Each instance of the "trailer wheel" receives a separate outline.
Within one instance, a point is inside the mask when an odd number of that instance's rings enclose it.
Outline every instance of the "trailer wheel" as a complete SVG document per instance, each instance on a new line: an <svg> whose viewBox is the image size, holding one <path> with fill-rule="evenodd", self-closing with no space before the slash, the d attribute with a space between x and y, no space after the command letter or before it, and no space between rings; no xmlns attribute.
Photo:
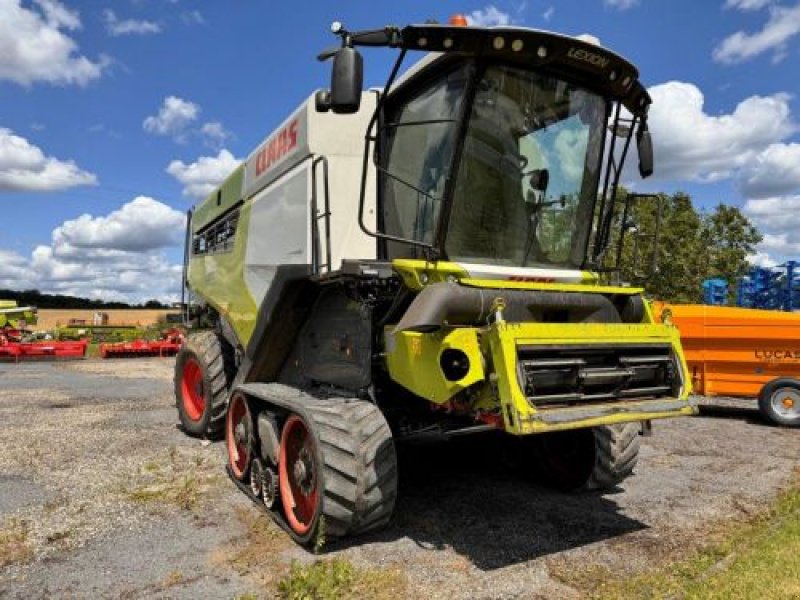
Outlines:
<svg viewBox="0 0 800 600"><path fill-rule="evenodd" d="M640 445L639 435L641 423L629 423L555 432L530 436L522 439L526 472L531 470L537 479L552 487L563 491L600 490L612 489L632 473L637 461Z"/></svg>
<svg viewBox="0 0 800 600"><path fill-rule="evenodd" d="M795 427L800 426L800 381L788 378L781 378L766 384L762 389L759 395L759 411L769 420L776 425Z"/></svg>
<svg viewBox="0 0 800 600"><path fill-rule="evenodd" d="M175 367L174 388L179 419L183 429L191 435L218 438L223 431L228 389L231 376L231 351L229 346L220 339L218 335L210 330L189 335L177 355Z"/></svg>

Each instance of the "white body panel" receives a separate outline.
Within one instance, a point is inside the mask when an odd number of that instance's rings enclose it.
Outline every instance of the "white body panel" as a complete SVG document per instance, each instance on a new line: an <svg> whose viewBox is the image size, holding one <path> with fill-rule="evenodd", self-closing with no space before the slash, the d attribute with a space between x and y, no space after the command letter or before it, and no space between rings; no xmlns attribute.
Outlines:
<svg viewBox="0 0 800 600"><path fill-rule="evenodd" d="M246 246L244 275L247 286L257 304L261 303L274 277L277 266L284 264L311 264L310 210L311 162L305 161L278 179L255 196L252 200L249 229Z"/></svg>
<svg viewBox="0 0 800 600"><path fill-rule="evenodd" d="M313 95L308 99L250 155L246 161L243 194L251 209L245 261L245 277L248 288L257 305L261 303L272 281L277 266L283 264L312 264L311 240L312 224L312 185L316 184L318 216L324 212L325 191L322 163L317 166L316 178L312 178L312 161L318 157L327 158L330 201L329 233L332 256L326 254L326 219L319 219L320 263L324 265L329 262L332 270L340 269L342 259L376 259L376 241L361 230L358 224L358 213L365 135L376 105L376 93L364 92L360 111L352 116L316 112ZM375 169L370 159L368 166L364 216L367 227L374 230L376 208Z"/></svg>
<svg viewBox="0 0 800 600"><path fill-rule="evenodd" d="M457 263L456 264L467 272L472 279L533 281L544 282L583 283L585 279L583 271L573 269L551 268L521 267L500 266L487 264Z"/></svg>

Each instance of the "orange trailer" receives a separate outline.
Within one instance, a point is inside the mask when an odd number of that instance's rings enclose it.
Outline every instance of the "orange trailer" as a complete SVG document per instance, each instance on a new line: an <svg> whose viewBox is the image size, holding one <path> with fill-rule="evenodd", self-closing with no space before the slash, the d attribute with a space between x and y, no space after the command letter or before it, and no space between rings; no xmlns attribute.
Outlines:
<svg viewBox="0 0 800 600"><path fill-rule="evenodd" d="M791 426L800 426L800 313L795 313L717 306L664 304L656 303L656 311L664 322L672 322L680 331L681 340L692 381L694 393L709 396L757 397L760 411L774 423Z"/></svg>

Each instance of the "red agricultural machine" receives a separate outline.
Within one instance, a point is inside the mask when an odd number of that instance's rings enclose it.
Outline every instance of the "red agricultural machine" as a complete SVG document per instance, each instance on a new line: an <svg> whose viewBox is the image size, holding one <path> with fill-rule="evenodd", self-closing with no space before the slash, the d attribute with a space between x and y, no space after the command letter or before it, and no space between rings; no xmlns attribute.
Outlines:
<svg viewBox="0 0 800 600"><path fill-rule="evenodd" d="M165 357L175 356L183 343L184 339L183 333L177 329L171 329L165 333L162 339L154 340L139 339L127 342L100 344L99 349L101 358L105 359L112 358Z"/></svg>

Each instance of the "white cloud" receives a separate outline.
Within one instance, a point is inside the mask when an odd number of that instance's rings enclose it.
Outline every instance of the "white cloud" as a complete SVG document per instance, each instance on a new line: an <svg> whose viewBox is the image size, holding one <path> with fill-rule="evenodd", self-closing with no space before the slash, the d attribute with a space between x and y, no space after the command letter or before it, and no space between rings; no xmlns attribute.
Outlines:
<svg viewBox="0 0 800 600"><path fill-rule="evenodd" d="M136 35L143 35L160 33L162 29L159 24L151 21L144 20L126 19L120 20L111 9L105 9L103 15L107 31L111 36Z"/></svg>
<svg viewBox="0 0 800 600"><path fill-rule="evenodd" d="M752 11L760 9L773 4L774 0L727 0L724 6L727 9L731 8L746 11Z"/></svg>
<svg viewBox="0 0 800 600"><path fill-rule="evenodd" d="M582 33L584 34L577 35L576 38L587 43L592 44L598 46L602 46L600 40L597 36L586 33Z"/></svg>
<svg viewBox="0 0 800 600"><path fill-rule="evenodd" d="M542 17L545 22L549 22L551 20L555 13L555 6L551 6L546 9L544 13L542 13Z"/></svg>
<svg viewBox="0 0 800 600"><path fill-rule="evenodd" d="M193 10L191 11L185 11L181 13L181 18L182 22L186 25L202 25L206 23L206 22L202 14L197 10Z"/></svg>
<svg viewBox="0 0 800 600"><path fill-rule="evenodd" d="M165 246L178 246L182 238L185 222L183 214L151 198L138 197L107 215L101 216L84 215L65 222L53 230L51 244L36 246L29 259L13 251L0 250L0 286L15 289L38 289L44 292L59 293L105 299L138 302L153 298L168 300L176 298L180 292L181 266L170 262L162 251Z"/></svg>
<svg viewBox="0 0 800 600"><path fill-rule="evenodd" d="M226 130L222 124L222 123L214 121L206 123L200 128L200 133L203 138L206 145L216 150L221 149L229 139L233 137L232 133Z"/></svg>
<svg viewBox="0 0 800 600"><path fill-rule="evenodd" d="M749 260L766 267L770 261L773 265L781 263L788 259L796 259L800 254L800 238L795 234L800 226L800 195L775 197L747 200L742 211L759 229L764 235L762 242L756 246L757 254Z"/></svg>
<svg viewBox="0 0 800 600"><path fill-rule="evenodd" d="M106 216L94 217L88 214L84 214L74 219L66 221L54 230L52 235L54 248L98 249L116 251L145 251L175 245L182 239L184 219L183 213L149 197L139 196Z"/></svg>
<svg viewBox="0 0 800 600"><path fill-rule="evenodd" d="M793 7L788 7L777 6L770 8L770 17L762 30L752 34L738 31L724 39L713 51L713 59L719 62L731 64L741 62L768 51L773 51L773 61L776 62L785 57L787 42L800 32L800 3Z"/></svg>
<svg viewBox="0 0 800 600"><path fill-rule="evenodd" d="M467 20L470 26L484 27L499 26L505 26L510 24L512 20L509 14L502 11L493 5L489 5L482 9L475 10L467 15Z"/></svg>
<svg viewBox="0 0 800 600"><path fill-rule="evenodd" d="M713 116L705 112L703 93L694 84L672 81L648 89L654 101L648 118L655 146L656 174L660 179L714 181L731 177L740 169L755 159L766 147L791 135L796 128L791 120L787 94L752 96L739 103L731 113Z"/></svg>
<svg viewBox="0 0 800 600"><path fill-rule="evenodd" d="M604 0L604 5L608 7L616 9L622 11L632 8L638 4L639 0Z"/></svg>
<svg viewBox="0 0 800 600"><path fill-rule="evenodd" d="M79 54L76 42L61 30L78 30L82 26L78 13L68 9L57 0L34 0L34 6L27 8L23 7L20 0L0 0L0 78L26 86L39 82L63 85L74 84L83 86L100 77L109 59L102 57L95 62Z"/></svg>
<svg viewBox="0 0 800 600"><path fill-rule="evenodd" d="M761 251L757 251L756 253L751 255L746 258L749 263L754 266L769 268L777 266L778 262L773 259L767 252Z"/></svg>
<svg viewBox="0 0 800 600"><path fill-rule="evenodd" d="M800 190L800 143L772 144L765 149L745 165L741 173L740 188L743 195L748 198L762 198L772 196L778 196Z"/></svg>
<svg viewBox="0 0 800 600"><path fill-rule="evenodd" d="M168 96L163 102L157 115L147 117L142 124L146 132L158 135L172 136L177 141L183 141L188 128L199 116L200 108L197 104L187 101L175 96Z"/></svg>
<svg viewBox="0 0 800 600"><path fill-rule="evenodd" d="M73 161L65 161L46 156L42 150L24 138L16 135L10 129L0 128L0 191L55 191L82 185L93 185L97 183L96 176L79 168Z"/></svg>
<svg viewBox="0 0 800 600"><path fill-rule="evenodd" d="M70 10L56 0L34 0L34 2L41 9L47 24L53 28L63 27L70 30L81 29L81 24L78 12Z"/></svg>
<svg viewBox="0 0 800 600"><path fill-rule="evenodd" d="M208 121L198 128L192 126L198 119L202 108L196 103L174 96L168 96L164 100L156 115L147 117L143 122L143 127L147 132L157 135L169 136L179 143L185 143L190 136L200 140L207 146L216 150L221 149L234 135L224 127L220 121Z"/></svg>
<svg viewBox="0 0 800 600"><path fill-rule="evenodd" d="M778 233L784 230L796 230L800 225L800 195L795 196L777 197L747 200L742 211L761 229L768 233Z"/></svg>
<svg viewBox="0 0 800 600"><path fill-rule="evenodd" d="M236 168L240 165L241 159L235 158L227 149L222 149L216 157L210 156L199 157L194 163L187 164L179 160L172 160L165 171L176 178L184 186L183 195L198 198L202 198L210 193Z"/></svg>

